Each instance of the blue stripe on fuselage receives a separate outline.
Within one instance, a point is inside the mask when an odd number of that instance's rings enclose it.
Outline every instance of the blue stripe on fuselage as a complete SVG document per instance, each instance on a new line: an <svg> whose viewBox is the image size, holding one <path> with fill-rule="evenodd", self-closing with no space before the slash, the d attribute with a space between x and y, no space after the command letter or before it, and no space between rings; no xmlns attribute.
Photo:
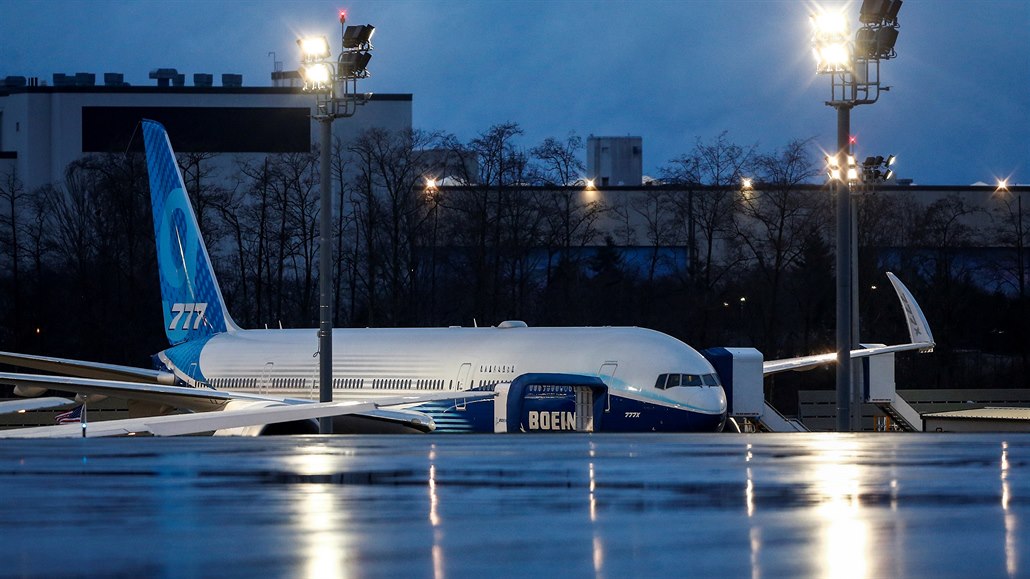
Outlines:
<svg viewBox="0 0 1030 579"><path fill-rule="evenodd" d="M636 433L641 432L718 432L723 430L726 414L707 414L679 407L672 407L611 395L608 409L600 417L594 416L598 432ZM414 409L431 415L437 424L436 433L476 432L481 433L493 432L493 399L468 403L463 408L452 401L439 401L418 406ZM508 417L509 421L518 418Z"/></svg>

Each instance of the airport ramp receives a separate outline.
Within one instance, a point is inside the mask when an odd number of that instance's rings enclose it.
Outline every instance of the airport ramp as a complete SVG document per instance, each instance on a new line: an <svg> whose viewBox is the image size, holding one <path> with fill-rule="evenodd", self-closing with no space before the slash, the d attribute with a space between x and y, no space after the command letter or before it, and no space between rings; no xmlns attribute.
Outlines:
<svg viewBox="0 0 1030 579"><path fill-rule="evenodd" d="M864 389L865 401L876 406L889 417L899 430L920 432L924 430L924 424L920 413L916 410L903 398L897 393L895 378L895 362L893 353L863 359L864 369Z"/></svg>
<svg viewBox="0 0 1030 579"><path fill-rule="evenodd" d="M796 418L789 418L782 415L777 409L767 402L765 402L763 412L758 416L750 418L758 424L763 430L771 432L809 432L809 430L801 421Z"/></svg>

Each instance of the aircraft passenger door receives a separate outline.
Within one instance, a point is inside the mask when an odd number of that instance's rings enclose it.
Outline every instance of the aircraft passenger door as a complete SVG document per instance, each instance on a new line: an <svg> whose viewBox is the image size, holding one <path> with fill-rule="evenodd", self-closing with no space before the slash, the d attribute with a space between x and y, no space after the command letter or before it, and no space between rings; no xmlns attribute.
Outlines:
<svg viewBox="0 0 1030 579"><path fill-rule="evenodd" d="M611 402L610 391L617 368L617 361L606 361L601 366L598 372L598 376L604 383L608 387L605 394L605 412L609 412L611 409Z"/></svg>
<svg viewBox="0 0 1030 579"><path fill-rule="evenodd" d="M471 371L472 363L463 363L458 372L455 383L455 390L464 390L468 388L469 384L469 375Z"/></svg>
<svg viewBox="0 0 1030 579"><path fill-rule="evenodd" d="M259 384L259 394L266 394L271 388L271 376L274 366L274 362L267 362L264 366Z"/></svg>
<svg viewBox="0 0 1030 579"><path fill-rule="evenodd" d="M593 388L580 386L575 388L576 402L576 432L594 432L593 404Z"/></svg>

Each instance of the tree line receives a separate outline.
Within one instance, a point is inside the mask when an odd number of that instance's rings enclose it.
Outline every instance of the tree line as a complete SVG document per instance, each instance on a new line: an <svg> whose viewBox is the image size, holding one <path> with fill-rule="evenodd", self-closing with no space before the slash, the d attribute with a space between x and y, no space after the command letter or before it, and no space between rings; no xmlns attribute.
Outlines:
<svg viewBox="0 0 1030 579"><path fill-rule="evenodd" d="M811 140L794 140L772 151L736 144L725 134L695 144L662 167L658 183L635 190L588 191L583 180L583 139L574 134L523 147L519 125L504 122L467 141L440 132L370 130L348 142L334 142L332 151L334 322L337 327L489 325L516 318L532 325L640 325L666 332L698 347L752 345L771 358L833 349L835 307L832 198L816 186L824 167ZM63 181L27 191L14 173L0 176L0 349L140 365L164 344L146 165L141 154L89 155L67 166ZM860 291L863 339L906 340L898 304L880 272L896 267L921 302L941 345L933 357L899 357L899 384L914 387L1026 384L1025 299L1014 249L1022 222L1011 200L998 204L991 231L976 230L969 222L979 210L956 194L926 206L900 195L863 195L858 202L860 279L865 280ZM180 153L178 161L231 314L244 327L317 327L318 150L225 160L209 154ZM806 375L807 381L832 385L832 370Z"/></svg>

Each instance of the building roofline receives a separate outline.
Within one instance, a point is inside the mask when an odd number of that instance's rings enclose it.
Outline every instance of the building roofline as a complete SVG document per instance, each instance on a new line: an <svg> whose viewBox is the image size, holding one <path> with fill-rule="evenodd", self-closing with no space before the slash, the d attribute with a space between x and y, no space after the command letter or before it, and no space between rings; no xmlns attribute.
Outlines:
<svg viewBox="0 0 1030 579"><path fill-rule="evenodd" d="M738 190L739 186L722 186L699 184L680 184L665 183L654 184L607 186L595 186L593 190L617 192L658 191L685 191L692 190L696 192ZM970 185L883 185L872 187L869 192L953 192L994 194L998 189L994 186ZM507 184L504 188L534 191L562 191L585 190L585 186L579 185L562 186L558 185L529 185ZM790 190L810 192L828 191L828 184L821 184L804 183L792 185ZM456 191L481 188L481 185L439 185L439 189ZM1030 185L1011 185L1006 189L1011 193L1030 193ZM761 192L764 184L755 182L753 189ZM495 184L487 187L496 188Z"/></svg>
<svg viewBox="0 0 1030 579"><path fill-rule="evenodd" d="M33 86L0 88L0 96L28 93L33 94L88 94L92 93L101 94L228 94L239 95L243 94L266 95L301 95L306 94L298 87L204 87L189 86L175 87L139 86L110 86L97 85L93 86L69 86L65 87L47 86ZM376 101L413 101L413 95L401 93L373 93L371 100Z"/></svg>

